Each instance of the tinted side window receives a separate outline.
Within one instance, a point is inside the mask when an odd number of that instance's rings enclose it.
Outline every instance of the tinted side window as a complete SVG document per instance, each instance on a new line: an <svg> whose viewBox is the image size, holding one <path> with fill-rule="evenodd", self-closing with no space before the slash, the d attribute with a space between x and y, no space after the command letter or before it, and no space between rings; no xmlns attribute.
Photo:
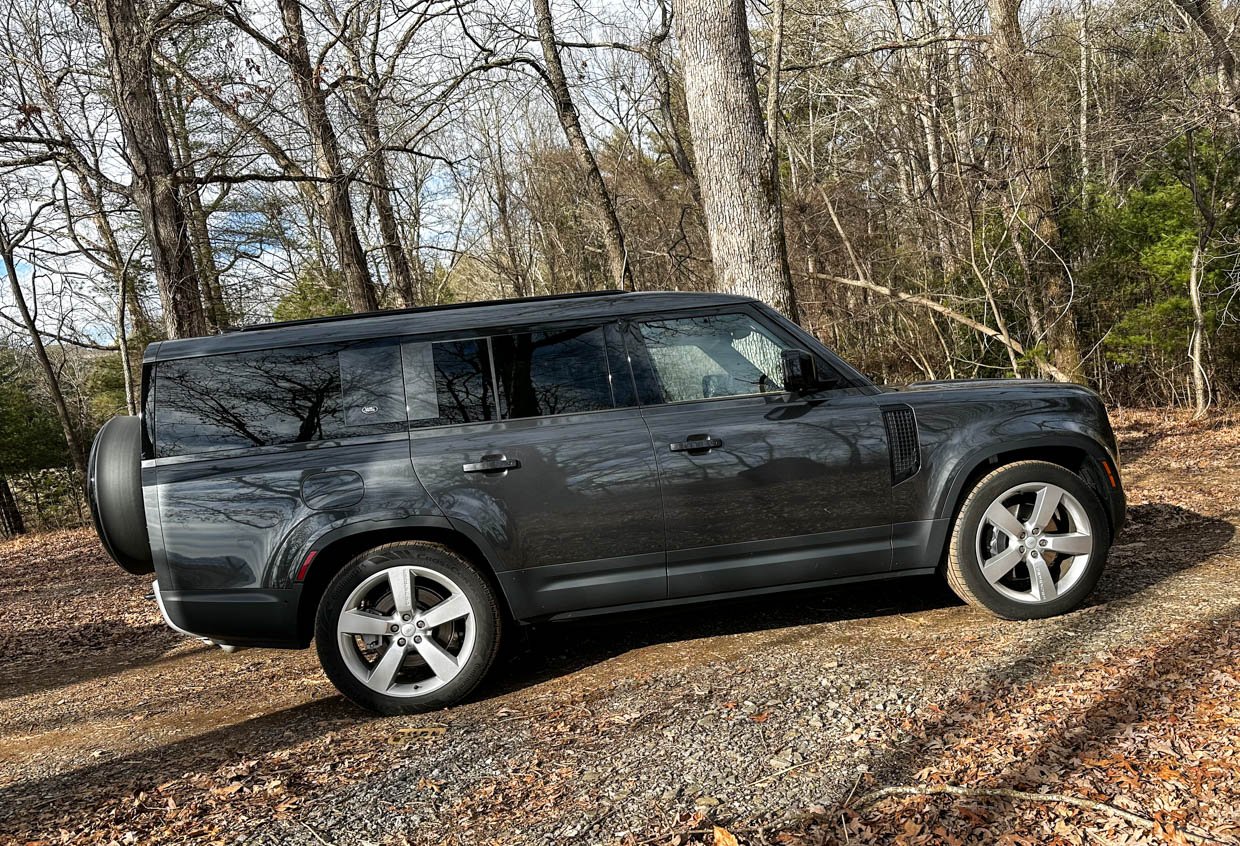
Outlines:
<svg viewBox="0 0 1240 846"><path fill-rule="evenodd" d="M576 327L492 337L502 417L509 419L596 411L614 408L604 330L600 327Z"/></svg>
<svg viewBox="0 0 1240 846"><path fill-rule="evenodd" d="M486 339L467 339L456 341L429 343L407 343L402 347L410 423L420 426L481 422L495 419L490 358Z"/></svg>
<svg viewBox="0 0 1240 846"><path fill-rule="evenodd" d="M281 445L401 429L405 426L399 364L391 344L368 343L355 345L317 345L166 361L157 365L155 395L155 449L157 458L229 449Z"/></svg>
<svg viewBox="0 0 1240 846"><path fill-rule="evenodd" d="M645 348L652 371L643 381L643 402L679 402L719 397L748 395L782 391L782 350L787 346L749 316L741 313L635 323L635 339Z"/></svg>

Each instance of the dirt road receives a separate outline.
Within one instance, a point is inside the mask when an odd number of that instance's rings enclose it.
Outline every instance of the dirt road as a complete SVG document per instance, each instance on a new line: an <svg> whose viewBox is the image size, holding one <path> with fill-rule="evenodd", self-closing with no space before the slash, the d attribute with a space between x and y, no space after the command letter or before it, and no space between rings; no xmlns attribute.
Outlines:
<svg viewBox="0 0 1240 846"><path fill-rule="evenodd" d="M1056 620L1020 624L992 620L956 603L933 579L906 581L537 629L471 703L433 715L378 720L337 698L309 652L241 651L230 656L164 629L140 579L127 576L105 559L88 530L35 537L0 545L0 841L108 843L427 843L660 842L725 825L753 842L881 842L893 835L947 842L966 831L1017 842L1086 842L1086 831L1109 841L1207 834L1224 843L1240 843L1240 540L1240 420L1200 427L1153 413L1117 414L1132 515L1096 595L1084 609ZM912 783L1071 791L1152 821L1153 831L1099 808L960 798L891 799L866 810L836 807L876 786Z"/></svg>

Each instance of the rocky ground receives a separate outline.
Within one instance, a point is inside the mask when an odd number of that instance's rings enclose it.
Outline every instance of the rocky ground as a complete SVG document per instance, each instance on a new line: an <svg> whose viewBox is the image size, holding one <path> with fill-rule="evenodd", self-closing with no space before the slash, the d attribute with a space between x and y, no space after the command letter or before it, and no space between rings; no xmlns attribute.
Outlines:
<svg viewBox="0 0 1240 846"><path fill-rule="evenodd" d="M471 703L428 716L379 719L360 712L336 696L309 652L243 651L231 655L179 637L162 626L142 580L126 576L106 559L87 530L40 536L0 545L0 842L345 844L582 842L587 843L1043 843L1240 842L1240 418L1200 425L1152 411L1116 414L1132 511L1099 589L1085 609L1053 620L1020 624L993 620L959 604L933 579L902 581L536 629ZM915 795L874 794L898 785L917 789Z"/></svg>

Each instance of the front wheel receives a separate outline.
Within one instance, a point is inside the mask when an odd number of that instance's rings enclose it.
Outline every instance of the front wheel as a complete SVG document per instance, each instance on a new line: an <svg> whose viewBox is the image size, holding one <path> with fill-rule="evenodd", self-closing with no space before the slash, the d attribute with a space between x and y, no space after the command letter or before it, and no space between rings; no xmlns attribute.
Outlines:
<svg viewBox="0 0 1240 846"><path fill-rule="evenodd" d="M323 669L341 693L363 707L386 715L409 714L453 705L469 694L483 679L493 663L499 648L502 618L491 587L470 563L443 546L426 543L397 543L378 547L355 558L332 579L319 606L316 622L316 646Z"/></svg>
<svg viewBox="0 0 1240 846"><path fill-rule="evenodd" d="M1078 607L1095 587L1102 573L1110 543L1109 529L1103 507L1095 493L1082 478L1061 466L1039 461L1021 461L998 468L976 483L955 519L946 568L947 583L962 600L1005 619L1038 619L1065 613Z"/></svg>

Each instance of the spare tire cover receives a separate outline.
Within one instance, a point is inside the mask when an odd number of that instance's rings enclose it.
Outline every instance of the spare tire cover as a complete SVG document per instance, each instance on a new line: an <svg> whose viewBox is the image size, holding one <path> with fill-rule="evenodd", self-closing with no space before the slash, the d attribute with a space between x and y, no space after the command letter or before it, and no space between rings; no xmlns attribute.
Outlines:
<svg viewBox="0 0 1240 846"><path fill-rule="evenodd" d="M141 480L141 420L132 416L117 416L105 423L95 438L88 465L88 496L95 528L106 551L125 570L134 574L146 574L154 571L143 500Z"/></svg>

